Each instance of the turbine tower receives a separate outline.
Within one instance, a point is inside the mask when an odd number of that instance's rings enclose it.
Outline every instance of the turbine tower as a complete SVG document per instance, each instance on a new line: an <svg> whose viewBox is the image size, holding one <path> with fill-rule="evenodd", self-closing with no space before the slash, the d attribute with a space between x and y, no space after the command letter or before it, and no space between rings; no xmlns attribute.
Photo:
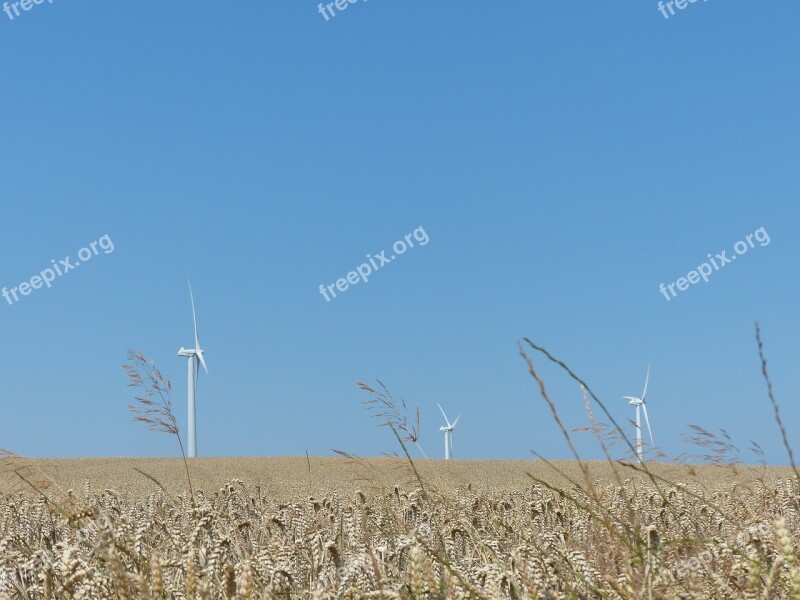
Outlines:
<svg viewBox="0 0 800 600"><path fill-rule="evenodd" d="M626 396L623 398L629 400L629 404L636 406L636 452L639 462L643 462L644 449L643 446L640 411L643 411L651 442L651 446L654 446L654 442L646 406L646 394L649 381L650 366L649 363L643 392L641 398Z"/></svg>
<svg viewBox="0 0 800 600"><path fill-rule="evenodd" d="M444 432L445 440L445 460L450 460L452 457L452 434L460 418L460 416L451 424L443 409L440 404L436 403L445 418L447 425L440 427L440 431Z"/></svg>
<svg viewBox="0 0 800 600"><path fill-rule="evenodd" d="M196 457L197 452L196 441L196 425L195 406L196 388L199 370L199 365L201 365L208 376L208 371L204 357L204 352L201 347L199 339L194 301L190 282L189 284L190 298L192 306L195 338L195 344L193 349L186 349L182 346L177 355L188 358L188 457Z"/></svg>

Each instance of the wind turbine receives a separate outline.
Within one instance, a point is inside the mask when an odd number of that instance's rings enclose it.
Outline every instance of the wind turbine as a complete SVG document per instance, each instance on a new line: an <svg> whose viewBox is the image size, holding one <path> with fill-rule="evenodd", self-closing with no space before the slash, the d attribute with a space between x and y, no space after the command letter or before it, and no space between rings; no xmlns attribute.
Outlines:
<svg viewBox="0 0 800 600"><path fill-rule="evenodd" d="M629 400L629 404L636 406L636 453L640 462L642 462L644 453L640 415L640 410L643 411L651 442L651 446L655 446L653 438L646 406L646 394L649 381L650 366L649 363L643 392L641 398L626 396L623 398Z"/></svg>
<svg viewBox="0 0 800 600"><path fill-rule="evenodd" d="M189 358L188 359L188 457L196 457L197 450L196 445L196 428L195 405L196 388L199 369L200 364L208 376L208 371L204 357L204 352L201 347L198 334L197 322L194 302L190 281L189 283L190 298L191 300L193 317L195 338L195 344L193 349L186 349L182 346L177 355Z"/></svg>
<svg viewBox="0 0 800 600"><path fill-rule="evenodd" d="M451 424L443 409L440 404L437 404L445 419L447 426L440 427L440 431L444 432L445 436L445 460L450 460L452 457L452 434L460 418L460 416Z"/></svg>

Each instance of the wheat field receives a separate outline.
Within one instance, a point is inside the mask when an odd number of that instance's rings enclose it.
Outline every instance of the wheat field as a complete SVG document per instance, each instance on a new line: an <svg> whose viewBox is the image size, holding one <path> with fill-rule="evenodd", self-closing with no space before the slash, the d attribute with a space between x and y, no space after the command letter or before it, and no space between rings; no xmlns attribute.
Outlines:
<svg viewBox="0 0 800 600"><path fill-rule="evenodd" d="M738 598L800 598L800 577L794 541L798 532L798 484L790 469L654 466L650 474L632 466L597 463L556 463L560 474L540 461L441 461L305 457L279 459L202 459L189 461L194 497L189 495L181 461L146 459L7 460L0 496L0 598Z"/></svg>

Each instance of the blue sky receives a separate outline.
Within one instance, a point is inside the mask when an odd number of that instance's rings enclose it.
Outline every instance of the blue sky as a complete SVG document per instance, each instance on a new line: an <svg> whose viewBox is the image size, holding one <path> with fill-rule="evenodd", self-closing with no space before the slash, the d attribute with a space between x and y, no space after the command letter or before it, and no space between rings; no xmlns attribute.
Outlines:
<svg viewBox="0 0 800 600"><path fill-rule="evenodd" d="M173 400L182 426L185 422L186 365L176 352L193 341L186 279L192 280L210 377L199 379L198 442L201 455L325 455L335 448L369 456L395 450L390 434L372 424L354 382L380 380L422 412L422 445L433 458L443 454L437 401L460 420L453 451L460 458L568 457L567 450L517 351L516 340L527 335L562 358L584 377L623 423L634 414L621 396L640 392L648 362L653 363L649 403L656 441L669 456L692 450L680 440L690 424L727 429L742 448L756 439L772 463L786 462L759 372L753 322L761 322L772 376L793 443L800 446L798 285L799 159L797 2L694 3L667 21L650 0L633 3L359 1L326 22L314 2L142 3L53 0L11 19L0 12L0 51L4 57L0 130L0 286L14 287L107 233L115 248L9 305L0 298L0 446L31 456L172 456L175 441L132 423L126 407L133 397L121 368L128 347L151 356L174 384ZM327 303L318 291L421 226L430 239ZM658 290L762 227L771 238L668 302ZM561 372L537 361L568 427L586 424L580 392ZM600 454L584 433L578 446L591 458Z"/></svg>

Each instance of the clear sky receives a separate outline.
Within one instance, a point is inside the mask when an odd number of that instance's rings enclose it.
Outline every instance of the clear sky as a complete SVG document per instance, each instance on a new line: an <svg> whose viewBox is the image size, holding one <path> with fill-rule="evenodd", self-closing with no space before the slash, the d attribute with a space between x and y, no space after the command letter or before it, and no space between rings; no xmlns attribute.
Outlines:
<svg viewBox="0 0 800 600"><path fill-rule="evenodd" d="M655 1L609 2L359 0L326 21L313 0L160 3L48 0L11 19L0 11L3 116L0 120L0 286L14 288L107 234L115 247L9 304L0 297L0 446L31 456L172 456L175 441L132 422L126 407L133 398L121 367L128 347L150 355L174 384L173 400L182 427L186 418L186 362L176 351L194 342L186 280L192 281L210 376L199 378L198 442L201 455L326 455L334 448L369 456L396 449L390 434L371 423L355 381L382 379L396 395L421 408L423 448L434 458L443 454L437 401L459 422L453 453L462 458L568 457L567 449L519 355L515 341L525 335L547 347L585 378L631 432L632 409L621 397L640 393L648 361L653 365L648 401L656 441L669 456L692 450L680 438L690 424L727 429L742 448L753 438L773 464L786 462L759 370L753 323L761 322L773 381L793 442L800 448L798 279L800 48L797 42L798 2L697 2L665 20ZM332 284L421 226L428 239L327 302L318 287ZM762 227L769 239L668 300L658 288L681 277ZM536 361L569 428L587 424L579 388L558 370ZM589 458L600 455L583 433L580 446Z"/></svg>

